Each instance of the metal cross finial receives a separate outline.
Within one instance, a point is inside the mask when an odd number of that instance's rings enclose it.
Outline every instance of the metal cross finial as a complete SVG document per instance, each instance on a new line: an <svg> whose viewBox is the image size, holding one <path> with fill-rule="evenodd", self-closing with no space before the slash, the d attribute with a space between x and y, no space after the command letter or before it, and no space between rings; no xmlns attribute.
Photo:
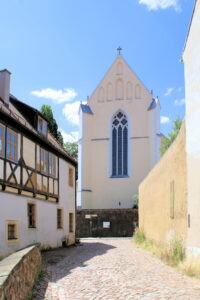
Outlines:
<svg viewBox="0 0 200 300"><path fill-rule="evenodd" d="M117 48L118 54L118 55L122 54L120 53L122 49L120 46Z"/></svg>

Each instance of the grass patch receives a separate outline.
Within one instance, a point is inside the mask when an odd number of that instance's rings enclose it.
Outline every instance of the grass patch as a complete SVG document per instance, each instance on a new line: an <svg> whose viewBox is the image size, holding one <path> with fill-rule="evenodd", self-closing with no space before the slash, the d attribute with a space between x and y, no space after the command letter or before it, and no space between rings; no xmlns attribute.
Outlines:
<svg viewBox="0 0 200 300"><path fill-rule="evenodd" d="M200 279L200 258L194 257L187 257L183 262L179 264L179 270L184 274L191 277L196 277L194 278Z"/></svg>
<svg viewBox="0 0 200 300"><path fill-rule="evenodd" d="M170 243L169 247L167 247L163 245L158 245L153 242L154 241L148 240L146 239L145 234L143 230L139 228L137 228L134 235L134 243L144 249L149 251L153 254L158 257L166 263L170 265L171 266L178 266L179 263L182 262L185 256L184 248L183 248L181 240L180 240L176 237L173 238Z"/></svg>
<svg viewBox="0 0 200 300"><path fill-rule="evenodd" d="M151 252L151 253L159 258L167 264L173 267L176 267L182 274L199 279L200 279L200 257L185 257L185 251L181 240L177 237L172 238L170 242L169 247L162 245L156 245L153 241L149 240L146 239L145 234L143 230L139 228L137 228L134 235L134 239L133 242L140 247Z"/></svg>
<svg viewBox="0 0 200 300"><path fill-rule="evenodd" d="M46 271L43 267L38 273L35 280L34 285L32 289L29 293L27 299L27 300L31 300L33 299L35 295L34 294L34 288L38 285L39 285L41 281L45 275L46 273Z"/></svg>

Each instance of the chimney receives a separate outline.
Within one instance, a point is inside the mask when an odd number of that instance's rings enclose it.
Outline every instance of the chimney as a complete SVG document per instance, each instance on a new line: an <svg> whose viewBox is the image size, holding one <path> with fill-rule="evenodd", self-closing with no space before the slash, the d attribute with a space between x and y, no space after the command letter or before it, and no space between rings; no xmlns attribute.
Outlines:
<svg viewBox="0 0 200 300"><path fill-rule="evenodd" d="M4 102L4 103L8 108L9 104L9 100L10 88L10 77L11 73L6 69L0 71L0 97Z"/></svg>

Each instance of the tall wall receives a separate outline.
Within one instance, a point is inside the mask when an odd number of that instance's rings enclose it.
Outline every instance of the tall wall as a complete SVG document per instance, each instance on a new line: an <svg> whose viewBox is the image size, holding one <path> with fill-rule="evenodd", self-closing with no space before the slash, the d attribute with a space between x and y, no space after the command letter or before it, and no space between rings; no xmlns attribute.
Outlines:
<svg viewBox="0 0 200 300"><path fill-rule="evenodd" d="M93 209L95 210L89 209L85 209L83 210L77 211L76 236L81 238L86 237L132 237L135 230L136 226L138 226L138 210L136 209Z"/></svg>
<svg viewBox="0 0 200 300"><path fill-rule="evenodd" d="M149 174L139 186L139 226L144 229L147 238L153 240L158 243L167 243L173 234L177 234L183 241L185 244L187 232L187 202L186 195L187 197L186 182L186 163L185 140L185 124L184 122L177 138L157 164ZM169 188L174 181L174 192ZM174 213L174 219L170 211L170 206Z"/></svg>
<svg viewBox="0 0 200 300"><path fill-rule="evenodd" d="M188 199L188 213L190 220L190 228L188 228L188 237L187 242L188 250L191 250L194 254L196 253L200 254L200 236L199 232L200 226L200 141L199 143L200 137L200 37L200 1L197 0L190 28L185 50L183 56L185 71L185 80L186 102L186 141L187 163L187 177Z"/></svg>

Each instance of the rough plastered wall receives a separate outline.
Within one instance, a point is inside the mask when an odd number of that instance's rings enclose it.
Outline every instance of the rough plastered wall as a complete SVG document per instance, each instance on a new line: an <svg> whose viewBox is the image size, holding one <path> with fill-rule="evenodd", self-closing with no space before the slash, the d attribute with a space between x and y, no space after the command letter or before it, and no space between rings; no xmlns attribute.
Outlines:
<svg viewBox="0 0 200 300"><path fill-rule="evenodd" d="M157 243L168 243L171 238L175 234L183 239L184 244L185 244L187 232L187 212L186 189L186 163L185 140L185 123L184 121L178 136L174 142L154 168L139 186L139 224L140 228L143 228L147 238L153 240ZM171 198L173 193L170 188L170 183L174 181L174 218L171 218L170 207L172 205Z"/></svg>

